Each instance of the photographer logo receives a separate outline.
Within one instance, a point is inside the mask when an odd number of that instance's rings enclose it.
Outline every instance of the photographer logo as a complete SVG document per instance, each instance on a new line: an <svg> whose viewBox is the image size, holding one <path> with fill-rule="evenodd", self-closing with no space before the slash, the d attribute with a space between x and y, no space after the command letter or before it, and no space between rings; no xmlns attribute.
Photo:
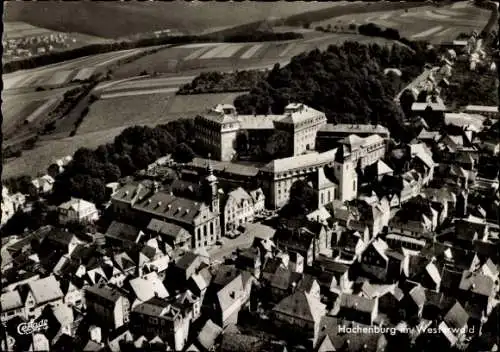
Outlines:
<svg viewBox="0 0 500 352"><path fill-rule="evenodd" d="M48 329L48 321L45 319L40 321L36 322L33 320L23 323L19 324L17 328L17 332L21 335L26 335L35 333L44 330Z"/></svg>

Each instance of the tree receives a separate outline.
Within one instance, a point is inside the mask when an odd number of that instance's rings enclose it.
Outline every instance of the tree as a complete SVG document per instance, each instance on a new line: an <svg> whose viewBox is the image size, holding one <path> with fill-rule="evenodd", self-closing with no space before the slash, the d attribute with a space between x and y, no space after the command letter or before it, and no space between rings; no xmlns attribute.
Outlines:
<svg viewBox="0 0 500 352"><path fill-rule="evenodd" d="M177 145L173 154L173 158L178 162L185 163L191 162L195 156L195 154L193 150L185 143L180 143L182 144Z"/></svg>
<svg viewBox="0 0 500 352"><path fill-rule="evenodd" d="M300 180L294 183L291 187L290 192L290 196L289 201L287 205L283 210L282 215L285 217L292 217L303 216L308 213L315 208L315 194L313 188L304 181Z"/></svg>
<svg viewBox="0 0 500 352"><path fill-rule="evenodd" d="M236 144L235 148L238 153L246 153L248 150L248 138L246 134L244 133L238 133L236 137Z"/></svg>
<svg viewBox="0 0 500 352"><path fill-rule="evenodd" d="M276 159L287 157L290 155L290 149L291 141L290 136L287 132L279 130L275 130L267 142L265 148L265 150L269 157Z"/></svg>
<svg viewBox="0 0 500 352"><path fill-rule="evenodd" d="M411 91L407 89L401 94L400 99L400 104L403 111L408 118L411 114L411 108L414 102L415 102L415 98L412 91Z"/></svg>

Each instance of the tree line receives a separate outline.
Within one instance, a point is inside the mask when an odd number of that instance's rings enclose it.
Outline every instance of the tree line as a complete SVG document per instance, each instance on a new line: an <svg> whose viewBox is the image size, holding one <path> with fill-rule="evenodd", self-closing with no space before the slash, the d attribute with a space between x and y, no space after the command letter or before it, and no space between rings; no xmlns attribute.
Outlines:
<svg viewBox="0 0 500 352"><path fill-rule="evenodd" d="M186 94L192 94L215 93L235 91L234 92L250 90L254 86L261 80L265 78L266 72L257 70L246 70L227 73L214 71L202 73L191 82L186 84L179 89L177 93L181 95Z"/></svg>
<svg viewBox="0 0 500 352"><path fill-rule="evenodd" d="M269 31L252 31L248 32L239 32L222 35L218 34L212 34L196 36L168 36L149 38L145 38L133 41L125 41L110 43L93 44L69 50L57 52L52 52L45 55L32 57L20 60L8 62L3 65L3 73L9 73L20 70L33 68L74 59L86 56L100 54L114 51L125 50L144 47L163 45L177 45L194 43L219 41L230 42L278 41L297 39L303 38L302 34L293 32L277 33Z"/></svg>
<svg viewBox="0 0 500 352"><path fill-rule="evenodd" d="M193 120L189 119L180 119L163 125L159 125L153 128L144 126L136 126L125 129L113 142L100 146L96 149L81 148L75 152L73 159L61 174L56 177L53 195L55 203L63 202L71 197L78 197L100 205L107 200L106 184L118 181L121 177L132 175L138 171L144 169L160 157L170 153L177 162L190 162L195 155L192 149L193 143L190 136L194 127Z"/></svg>
<svg viewBox="0 0 500 352"><path fill-rule="evenodd" d="M234 102L238 111L243 114L265 114L271 112L275 114L282 114L286 105L291 102L301 102L325 113L330 122L341 123L379 123L389 128L394 135L404 138L405 132L403 125L404 115L394 101L397 92L420 73L427 59L427 52L423 46L417 47L418 52L414 52L410 49L397 45L383 47L376 44L362 45L356 42L347 42L340 46L331 46L325 51L314 50L308 53L304 53L292 58L290 64L284 67L276 65L264 80L260 82L247 94L237 97ZM400 78L395 74L384 75L383 68L397 67L404 73Z"/></svg>

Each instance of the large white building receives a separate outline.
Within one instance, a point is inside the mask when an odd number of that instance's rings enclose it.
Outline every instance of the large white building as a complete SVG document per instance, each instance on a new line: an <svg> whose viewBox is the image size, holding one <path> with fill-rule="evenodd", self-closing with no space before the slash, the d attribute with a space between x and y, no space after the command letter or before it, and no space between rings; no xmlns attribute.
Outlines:
<svg viewBox="0 0 500 352"><path fill-rule="evenodd" d="M195 117L195 138L205 150L217 159L223 161L230 161L236 156L236 142L239 134L248 134L247 139L249 144L255 144L267 139L275 129L288 133L292 142L290 155L299 155L309 150L313 150L315 146L316 134L319 128L327 122L325 114L301 103L294 103L287 106L283 115L238 115L234 106L226 104L217 106L205 114Z"/></svg>
<svg viewBox="0 0 500 352"><path fill-rule="evenodd" d="M58 209L59 215L59 219L60 223L64 224L70 222L93 222L97 220L99 216L96 206L92 203L81 199L73 198L71 200L60 205Z"/></svg>

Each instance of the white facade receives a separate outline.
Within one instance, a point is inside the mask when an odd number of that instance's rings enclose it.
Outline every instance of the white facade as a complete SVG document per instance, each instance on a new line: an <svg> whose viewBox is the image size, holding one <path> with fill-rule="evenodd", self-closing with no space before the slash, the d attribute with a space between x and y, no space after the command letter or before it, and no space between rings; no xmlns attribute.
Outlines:
<svg viewBox="0 0 500 352"><path fill-rule="evenodd" d="M79 222L92 222L97 220L99 216L97 208L94 204L81 199L74 198L69 201L60 205L58 209L59 213L59 219L60 223L64 224L72 221Z"/></svg>

